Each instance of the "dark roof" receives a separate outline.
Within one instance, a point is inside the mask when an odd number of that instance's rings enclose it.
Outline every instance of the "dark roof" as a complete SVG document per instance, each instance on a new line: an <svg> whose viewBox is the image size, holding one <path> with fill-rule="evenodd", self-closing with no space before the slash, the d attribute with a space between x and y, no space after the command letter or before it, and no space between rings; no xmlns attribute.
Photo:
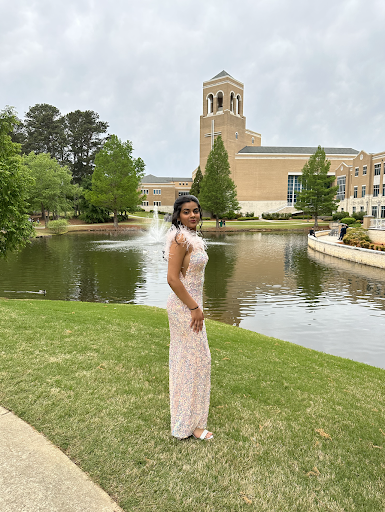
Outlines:
<svg viewBox="0 0 385 512"><path fill-rule="evenodd" d="M304 154L309 155L313 154L317 151L318 147L290 147L268 146L246 146L238 152L241 154ZM331 155L356 155L360 152L351 148L331 148L325 147L324 150L326 154Z"/></svg>
<svg viewBox="0 0 385 512"><path fill-rule="evenodd" d="M192 178L187 178L161 177L157 177L153 175L150 174L143 177L141 181L142 184L149 183L157 183L161 184L161 183L165 184L166 183L182 181L185 182L193 182Z"/></svg>
<svg viewBox="0 0 385 512"><path fill-rule="evenodd" d="M230 75L224 70L222 71L211 79L212 80L223 77L229 76L230 78L234 78Z"/></svg>

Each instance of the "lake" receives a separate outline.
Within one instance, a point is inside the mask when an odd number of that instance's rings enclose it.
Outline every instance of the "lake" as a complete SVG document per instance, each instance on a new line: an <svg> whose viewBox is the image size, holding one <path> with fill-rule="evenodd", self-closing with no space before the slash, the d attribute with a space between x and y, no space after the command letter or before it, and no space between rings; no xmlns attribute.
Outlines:
<svg viewBox="0 0 385 512"><path fill-rule="evenodd" d="M310 348L385 368L385 270L348 262L318 253L307 248L307 238L305 234L245 233L207 236L209 260L206 271L204 301L206 317L285 340ZM169 288L166 281L167 264L162 257L162 246L148 244L143 234L87 233L74 233L50 238L36 239L20 253L10 255L7 261L0 261L0 296L11 298L40 298L44 309L44 299L126 303L151 305L165 308ZM38 294L39 290L46 290L46 296Z"/></svg>

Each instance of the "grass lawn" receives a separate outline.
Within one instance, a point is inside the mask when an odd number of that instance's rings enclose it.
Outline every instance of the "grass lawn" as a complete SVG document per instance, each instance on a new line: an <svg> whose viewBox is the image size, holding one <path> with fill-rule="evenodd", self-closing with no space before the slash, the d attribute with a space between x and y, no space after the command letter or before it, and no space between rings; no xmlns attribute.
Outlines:
<svg viewBox="0 0 385 512"><path fill-rule="evenodd" d="M206 322L212 356L212 395L208 426L216 434L213 442L178 441L170 437L168 393L168 325L165 310L141 306L91 303L2 299L0 303L0 404L14 412L47 436L109 493L126 511L191 512L254 511L354 511L377 512L385 510L385 371L311 350L214 321Z"/></svg>

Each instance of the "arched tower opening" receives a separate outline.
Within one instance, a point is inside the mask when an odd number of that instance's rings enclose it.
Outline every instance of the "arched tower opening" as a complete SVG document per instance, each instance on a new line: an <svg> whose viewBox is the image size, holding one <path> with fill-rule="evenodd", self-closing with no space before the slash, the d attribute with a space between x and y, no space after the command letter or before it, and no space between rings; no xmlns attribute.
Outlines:
<svg viewBox="0 0 385 512"><path fill-rule="evenodd" d="M236 100L236 114L238 115L242 115L241 112L241 96L239 95L237 95Z"/></svg>
<svg viewBox="0 0 385 512"><path fill-rule="evenodd" d="M231 92L230 97L230 112L234 113L234 94L235 93Z"/></svg>
<svg viewBox="0 0 385 512"><path fill-rule="evenodd" d="M221 91L220 90L217 94L217 112L222 111L223 111L223 92Z"/></svg>
<svg viewBox="0 0 385 512"><path fill-rule="evenodd" d="M213 107L214 101L213 94L209 94L207 97L207 113L208 115L213 113Z"/></svg>

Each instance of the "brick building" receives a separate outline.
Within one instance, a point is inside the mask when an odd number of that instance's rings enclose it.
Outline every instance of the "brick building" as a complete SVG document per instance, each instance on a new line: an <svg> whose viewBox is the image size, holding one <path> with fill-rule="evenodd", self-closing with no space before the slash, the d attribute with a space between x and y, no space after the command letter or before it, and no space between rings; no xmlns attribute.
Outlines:
<svg viewBox="0 0 385 512"><path fill-rule="evenodd" d="M221 135L228 153L232 179L236 183L238 199L242 212L252 212L256 215L272 211L295 212L296 193L300 190L299 178L303 167L311 155L316 151L317 147L297 147L263 146L261 134L246 128L246 118L244 114L244 84L223 71L210 80L203 82L203 113L200 118L200 166L203 173L210 152L216 136ZM376 216L385 217L385 169L384 164L385 152L370 154L350 148L330 148L324 148L327 158L331 161L330 174L336 177L336 182L339 186L338 198L341 202L338 209L351 213L361 210ZM187 178L157 178L151 175L145 177L142 183L142 188L148 191L145 208L151 208L158 201L164 211L169 211L176 197L187 192L193 180Z"/></svg>

